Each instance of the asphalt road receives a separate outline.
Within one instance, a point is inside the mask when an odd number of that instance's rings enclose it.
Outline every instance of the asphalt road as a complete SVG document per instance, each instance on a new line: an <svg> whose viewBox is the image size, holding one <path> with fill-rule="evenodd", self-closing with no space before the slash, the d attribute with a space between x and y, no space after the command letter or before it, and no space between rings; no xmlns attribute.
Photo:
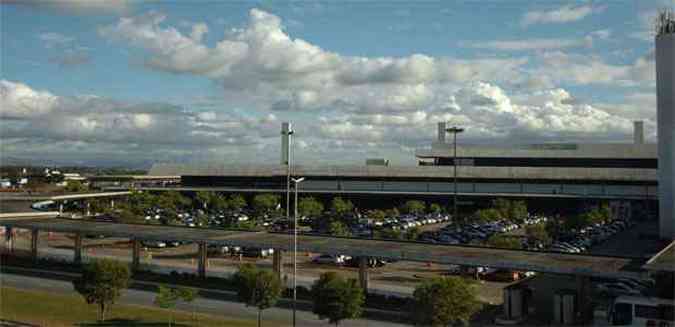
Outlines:
<svg viewBox="0 0 675 327"><path fill-rule="evenodd" d="M0 277L0 284L4 286L27 290L40 291L53 293L74 294L73 285L68 281L31 277L10 273L2 273ZM255 308L248 308L242 304L237 302L207 298L198 298L194 304L194 309L198 312L218 316L255 320L257 316ZM125 291L119 303L136 305L153 306L154 292L130 289ZM275 326L291 326L291 310L275 307L265 311L263 315L264 321L273 322ZM327 321L318 319L315 315L308 311L297 311L298 326L330 326ZM402 324L363 319L349 320L342 322L340 326L407 326ZM193 307L189 305L179 304L176 308L190 313ZM224 298L230 298L234 295L229 292L220 292Z"/></svg>

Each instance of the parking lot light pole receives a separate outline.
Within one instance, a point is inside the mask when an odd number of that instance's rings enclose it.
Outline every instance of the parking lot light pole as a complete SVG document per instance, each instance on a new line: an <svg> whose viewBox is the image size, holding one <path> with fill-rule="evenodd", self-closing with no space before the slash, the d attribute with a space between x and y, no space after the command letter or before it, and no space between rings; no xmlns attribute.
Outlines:
<svg viewBox="0 0 675 327"><path fill-rule="evenodd" d="M457 221L458 217L457 210L457 196L458 192L457 183L457 134L462 133L465 129L454 126L453 127L447 128L445 132L449 132L453 134L453 160L454 182L453 180L454 185L453 214L453 221Z"/></svg>
<svg viewBox="0 0 675 327"><path fill-rule="evenodd" d="M294 203L294 211L293 234L293 276L292 280L293 288L293 326L296 326L296 314L297 292L297 237L298 215L298 194L299 184L306 179L302 177L300 178L292 178L294 185L295 190Z"/></svg>

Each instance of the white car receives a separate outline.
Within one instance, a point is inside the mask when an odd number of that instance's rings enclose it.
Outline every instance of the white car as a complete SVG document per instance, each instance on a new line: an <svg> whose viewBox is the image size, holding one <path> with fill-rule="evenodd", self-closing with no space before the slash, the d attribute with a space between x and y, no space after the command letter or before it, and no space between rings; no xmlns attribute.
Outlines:
<svg viewBox="0 0 675 327"><path fill-rule="evenodd" d="M320 255L312 259L313 264L314 263L321 264L333 264L340 265L344 263L344 259L340 256L330 255Z"/></svg>

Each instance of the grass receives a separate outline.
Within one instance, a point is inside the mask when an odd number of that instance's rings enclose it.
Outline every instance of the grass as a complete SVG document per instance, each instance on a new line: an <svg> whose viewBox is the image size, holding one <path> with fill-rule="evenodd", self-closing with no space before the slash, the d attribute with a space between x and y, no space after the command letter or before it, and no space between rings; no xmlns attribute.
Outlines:
<svg viewBox="0 0 675 327"><path fill-rule="evenodd" d="M28 291L3 286L0 290L0 318L5 320L23 322L43 326L136 326L151 327L168 326L167 319L170 313L166 310L151 307L131 305L114 305L108 315L108 320L103 323L96 323L97 312L94 306L86 304L82 298L76 295L64 295L51 293ZM242 327L255 326L256 322L252 320L222 318L209 315L197 314L197 321L192 321L192 313L177 310L174 314L175 323L171 326L225 326Z"/></svg>

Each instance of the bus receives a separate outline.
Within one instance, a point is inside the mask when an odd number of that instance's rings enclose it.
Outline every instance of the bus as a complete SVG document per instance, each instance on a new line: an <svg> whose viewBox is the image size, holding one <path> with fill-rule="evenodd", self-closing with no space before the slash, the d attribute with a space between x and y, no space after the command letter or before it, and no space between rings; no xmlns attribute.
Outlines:
<svg viewBox="0 0 675 327"><path fill-rule="evenodd" d="M611 302L607 315L607 322L613 326L630 326L653 327L675 327L675 300L651 297L633 296L619 296Z"/></svg>

